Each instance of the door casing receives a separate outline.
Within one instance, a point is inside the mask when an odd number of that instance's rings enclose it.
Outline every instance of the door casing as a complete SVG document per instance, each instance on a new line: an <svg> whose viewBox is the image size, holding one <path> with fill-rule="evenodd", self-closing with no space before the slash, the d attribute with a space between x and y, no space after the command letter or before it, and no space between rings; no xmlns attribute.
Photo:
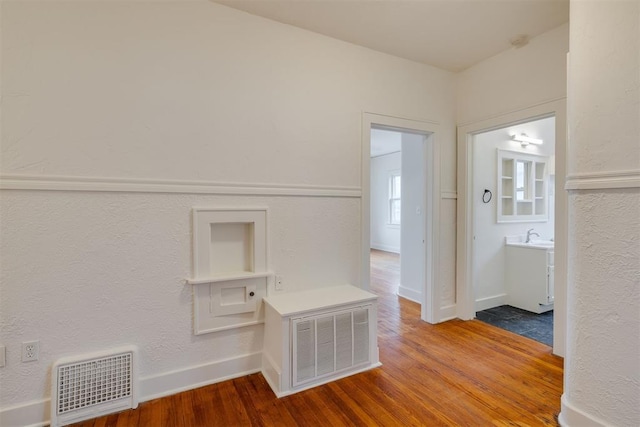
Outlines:
<svg viewBox="0 0 640 427"><path fill-rule="evenodd" d="M361 204L361 245L362 249L361 264L361 282L364 288L368 289L370 285L370 144L371 127L382 128L408 133L417 133L425 135L424 175L426 180L425 211L425 270L421 306L421 319L430 323L437 323L441 320L440 311L441 291L439 281L440 274L438 261L440 236L439 231L440 195L440 151L438 143L438 138L440 134L440 125L434 122L414 120L366 112L362 114L361 151L361 187L362 191Z"/></svg>

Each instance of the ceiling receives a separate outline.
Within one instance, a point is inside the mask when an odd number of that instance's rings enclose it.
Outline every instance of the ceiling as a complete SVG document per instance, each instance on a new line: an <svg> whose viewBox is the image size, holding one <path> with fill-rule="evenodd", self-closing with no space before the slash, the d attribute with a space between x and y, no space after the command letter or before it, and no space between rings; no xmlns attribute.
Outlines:
<svg viewBox="0 0 640 427"><path fill-rule="evenodd" d="M401 132L371 128L370 151L370 157L376 157L401 151L401 140L402 134Z"/></svg>
<svg viewBox="0 0 640 427"><path fill-rule="evenodd" d="M569 20L569 0L211 0L217 3L368 48L454 72L462 71L483 60L513 47L511 40L532 38L561 25Z"/></svg>

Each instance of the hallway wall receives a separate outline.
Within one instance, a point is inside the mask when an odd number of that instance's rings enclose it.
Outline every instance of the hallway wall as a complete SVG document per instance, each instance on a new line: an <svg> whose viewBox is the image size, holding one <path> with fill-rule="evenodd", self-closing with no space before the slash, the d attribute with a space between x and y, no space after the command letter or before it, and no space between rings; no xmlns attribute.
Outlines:
<svg viewBox="0 0 640 427"><path fill-rule="evenodd" d="M569 175L567 181L569 192L569 219L568 336L560 424L567 426L640 425L640 258L640 82L640 2L593 2L571 1L571 54L569 70L569 118L570 128Z"/></svg>

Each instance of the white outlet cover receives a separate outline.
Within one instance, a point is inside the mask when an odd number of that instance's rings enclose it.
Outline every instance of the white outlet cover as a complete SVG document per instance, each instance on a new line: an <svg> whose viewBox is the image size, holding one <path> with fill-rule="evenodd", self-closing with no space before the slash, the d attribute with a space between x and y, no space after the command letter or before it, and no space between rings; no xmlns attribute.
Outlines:
<svg viewBox="0 0 640 427"><path fill-rule="evenodd" d="M22 362L28 362L37 361L39 358L39 341L32 341L28 342L22 342Z"/></svg>

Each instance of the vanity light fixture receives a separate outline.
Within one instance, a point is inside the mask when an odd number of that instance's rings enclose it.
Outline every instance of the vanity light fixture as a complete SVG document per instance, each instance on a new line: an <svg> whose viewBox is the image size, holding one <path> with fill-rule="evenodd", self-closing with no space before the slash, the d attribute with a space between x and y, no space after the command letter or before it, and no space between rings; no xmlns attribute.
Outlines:
<svg viewBox="0 0 640 427"><path fill-rule="evenodd" d="M530 137L529 137L525 134L523 133L519 135L511 135L511 139L514 141L518 142L523 146L521 147L525 147L530 144L539 145L543 144L543 140Z"/></svg>

